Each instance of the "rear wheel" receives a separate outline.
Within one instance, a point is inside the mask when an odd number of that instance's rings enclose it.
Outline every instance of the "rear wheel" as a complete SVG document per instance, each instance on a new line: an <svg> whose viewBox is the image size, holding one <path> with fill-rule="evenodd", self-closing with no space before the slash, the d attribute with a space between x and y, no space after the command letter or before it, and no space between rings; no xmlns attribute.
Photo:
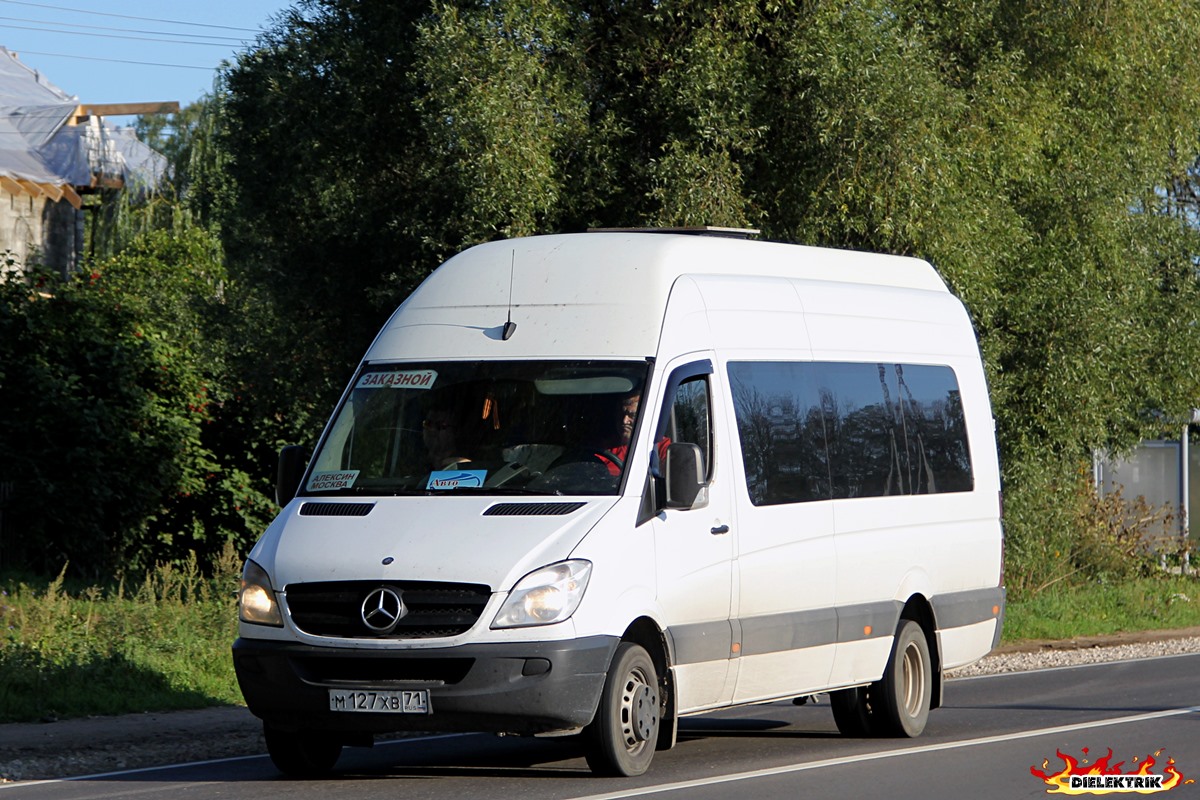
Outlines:
<svg viewBox="0 0 1200 800"><path fill-rule="evenodd" d="M626 642L618 646L607 676L595 719L585 732L587 739L586 759L593 772L599 775L632 777L643 774L648 768L655 751L661 719L660 689L656 669L644 647Z"/></svg>
<svg viewBox="0 0 1200 800"><path fill-rule="evenodd" d="M836 725L842 734L855 737L880 736L915 737L923 731L929 715L932 687L931 660L928 645L923 629L914 620L902 619L897 629L889 661L882 678L870 685L831 692L830 699Z"/></svg>
<svg viewBox="0 0 1200 800"><path fill-rule="evenodd" d="M881 681L885 731L889 735L904 737L916 737L922 733L926 725L930 709L932 680L931 658L927 640L919 624L911 620L901 620L893 645L891 658Z"/></svg>
<svg viewBox="0 0 1200 800"><path fill-rule="evenodd" d="M343 744L327 736L312 731L287 731L264 724L264 735L269 755L276 768L289 777L311 778L326 775L332 770L341 753Z"/></svg>
<svg viewBox="0 0 1200 800"><path fill-rule="evenodd" d="M880 724L873 691L875 684L870 686L858 687L831 692L830 701L836 725L840 733L847 736L858 737L867 737L878 735Z"/></svg>

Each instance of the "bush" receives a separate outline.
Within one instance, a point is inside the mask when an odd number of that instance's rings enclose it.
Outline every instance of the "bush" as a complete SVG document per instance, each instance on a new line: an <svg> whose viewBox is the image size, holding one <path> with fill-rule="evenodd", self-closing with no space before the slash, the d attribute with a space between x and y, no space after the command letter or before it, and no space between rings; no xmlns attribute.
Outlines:
<svg viewBox="0 0 1200 800"><path fill-rule="evenodd" d="M1120 491L1101 497L1097 492L1087 465L1079 464L1073 468L1044 463L1035 465L1024 464L1019 479L1020 490L1006 500L1005 515L1006 545L1006 584L1012 599L1021 600L1058 584L1075 585L1094 581L1121 582L1156 574L1162 559L1178 557L1182 544L1176 529L1177 518L1169 509L1151 508L1142 497L1127 500Z"/></svg>
<svg viewBox="0 0 1200 800"><path fill-rule="evenodd" d="M273 510L264 488L210 445L225 399L222 343L210 323L221 306L224 279L219 250L206 233L194 230L150 233L121 255L91 267L76 280L36 274L31 283L11 278L0 283L0 409L0 482L9 486L1 542L3 563L53 575L68 560L76 572L98 578L184 558L193 551L206 563L230 541L245 549Z"/></svg>

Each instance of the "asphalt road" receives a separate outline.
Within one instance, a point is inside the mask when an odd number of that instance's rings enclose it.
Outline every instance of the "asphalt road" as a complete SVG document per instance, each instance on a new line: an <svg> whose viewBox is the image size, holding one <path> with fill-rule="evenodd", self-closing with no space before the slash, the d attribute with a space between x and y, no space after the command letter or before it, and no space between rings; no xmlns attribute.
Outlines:
<svg viewBox="0 0 1200 800"><path fill-rule="evenodd" d="M66 780L0 785L0 800L67 800L185 796L189 798L314 798L513 798L547 800L641 797L702 799L744 796L759 800L806 798L970 798L974 800L1045 796L1050 785L1031 774L1031 766L1052 775L1066 767L1058 753L1092 763L1113 750L1109 764L1127 775L1150 756L1156 760L1149 774L1162 776L1169 758L1186 781L1200 779L1200 654L955 680L946 686L946 706L932 714L924 736L914 740L850 739L837 734L828 705L798 707L781 703L722 712L684 720L676 749L658 753L649 774L636 779L592 778L575 746L563 740L501 738L481 735L434 737L345 752L332 779L306 782L282 779L264 756ZM1166 797L1200 797L1200 783L1182 783Z"/></svg>

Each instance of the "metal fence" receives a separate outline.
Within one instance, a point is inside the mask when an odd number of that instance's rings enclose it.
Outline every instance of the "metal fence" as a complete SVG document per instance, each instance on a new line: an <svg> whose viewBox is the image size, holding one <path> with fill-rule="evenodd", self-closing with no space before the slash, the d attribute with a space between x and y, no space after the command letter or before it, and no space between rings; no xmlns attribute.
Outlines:
<svg viewBox="0 0 1200 800"><path fill-rule="evenodd" d="M1111 457L1099 452L1094 457L1094 476L1097 489L1102 497L1118 492L1125 501L1143 500L1147 507L1170 513L1174 520L1174 534L1193 543L1200 541L1200 447L1189 445L1185 429L1180 440L1146 440L1124 457Z"/></svg>

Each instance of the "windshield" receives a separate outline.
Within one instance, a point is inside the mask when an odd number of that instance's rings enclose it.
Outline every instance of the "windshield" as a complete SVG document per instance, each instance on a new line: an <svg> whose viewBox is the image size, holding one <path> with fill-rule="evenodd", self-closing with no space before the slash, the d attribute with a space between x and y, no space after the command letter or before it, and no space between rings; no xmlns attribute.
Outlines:
<svg viewBox="0 0 1200 800"><path fill-rule="evenodd" d="M558 361L554 362L448 362L369 365L359 375L314 458L312 470L300 493L309 495L377 495L459 493L615 495L619 487L649 365L645 362Z"/></svg>

